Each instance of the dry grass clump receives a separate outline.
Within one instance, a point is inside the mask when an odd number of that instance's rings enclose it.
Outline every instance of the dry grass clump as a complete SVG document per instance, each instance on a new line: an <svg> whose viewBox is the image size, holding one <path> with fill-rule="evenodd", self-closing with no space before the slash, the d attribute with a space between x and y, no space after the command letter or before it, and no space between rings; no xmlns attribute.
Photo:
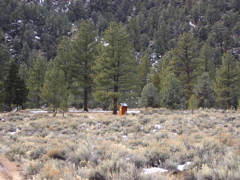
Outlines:
<svg viewBox="0 0 240 180"><path fill-rule="evenodd" d="M141 113L133 115L117 116L109 114L91 113L79 113L69 114L65 117L58 116L54 117L48 114L30 114L20 113L0 114L5 121L0 122L0 152L6 155L10 160L17 161L22 169L22 173L25 179L87 179L91 180L98 179L105 180L112 179L116 180L137 179L147 180L148 179L170 179L182 175L178 169L178 165L182 165L187 162L191 162L184 174L194 179L217 179L221 180L230 179L236 179L240 177L239 172L240 157L239 152L240 143L239 138L240 132L238 129L240 125L239 121L240 115L239 111L203 110L195 110L193 115L191 111L172 111L165 109L158 109L148 108L141 110ZM150 168L153 167L168 169L169 173L164 173L144 174L143 168Z"/></svg>

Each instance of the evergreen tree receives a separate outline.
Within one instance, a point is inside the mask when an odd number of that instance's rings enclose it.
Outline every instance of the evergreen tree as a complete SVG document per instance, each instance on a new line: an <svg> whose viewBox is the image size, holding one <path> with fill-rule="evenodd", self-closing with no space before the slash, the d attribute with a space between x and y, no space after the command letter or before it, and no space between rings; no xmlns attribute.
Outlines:
<svg viewBox="0 0 240 180"><path fill-rule="evenodd" d="M68 17L68 18L70 21L71 22L75 22L81 19L85 19L86 13L84 8L84 4L83 4L82 0L75 0L74 2L73 0L69 6L69 9L67 13Z"/></svg>
<svg viewBox="0 0 240 180"><path fill-rule="evenodd" d="M29 95L30 101L33 97L33 101L35 101L37 102L35 106L34 107L40 108L40 97L41 89L43 86L45 74L47 69L46 60L40 55L38 55L35 60L33 67L29 71L29 77L27 81L27 86L29 90Z"/></svg>
<svg viewBox="0 0 240 180"><path fill-rule="evenodd" d="M148 83L150 84L145 85L142 91L141 96L139 99L138 104L139 107L158 107L159 105L159 101L160 99L158 90L152 83Z"/></svg>
<svg viewBox="0 0 240 180"><path fill-rule="evenodd" d="M179 80L177 79L173 73L170 73L164 80L162 84L162 87L160 91L160 104L163 108L164 107L171 109L180 109L185 108L186 101L181 84Z"/></svg>
<svg viewBox="0 0 240 180"><path fill-rule="evenodd" d="M220 107L226 109L230 109L232 105L235 109L237 105L234 103L237 95L237 89L239 74L238 72L237 65L234 58L231 54L231 52L227 51L222 58L222 65L217 71L216 76L216 80L214 84L214 90L216 94L216 99L219 106Z"/></svg>
<svg viewBox="0 0 240 180"><path fill-rule="evenodd" d="M27 101L27 97L28 91L25 85L25 82L19 77L18 73L18 69L16 64L15 63L11 63L11 65L9 73L5 81L4 80L5 98L5 103L8 107L8 109L9 113L12 109L12 104L20 105L21 106Z"/></svg>
<svg viewBox="0 0 240 180"><path fill-rule="evenodd" d="M0 111L3 110L3 105L4 107L3 103L5 98L5 93L4 84L1 80L0 82Z"/></svg>
<svg viewBox="0 0 240 180"><path fill-rule="evenodd" d="M198 108L199 102L199 101L198 97L194 94L192 94L189 100L188 105L188 109L191 109L192 111L193 114L193 110Z"/></svg>
<svg viewBox="0 0 240 180"><path fill-rule="evenodd" d="M117 114L117 105L119 97L133 96L134 89L137 82L136 82L136 63L134 59L133 52L132 44L130 42L129 36L124 28L122 24L111 23L108 29L104 32L103 42L100 46L99 51L99 55L96 61L94 69L95 69L96 73L94 80L97 85L96 89L95 96L99 101L106 101L112 99L113 101L113 114Z"/></svg>
<svg viewBox="0 0 240 180"><path fill-rule="evenodd" d="M27 88L24 80L19 77L17 84L16 82L15 93L15 97L12 103L18 106L23 106L25 102L26 103L27 102L27 98L29 90Z"/></svg>
<svg viewBox="0 0 240 180"><path fill-rule="evenodd" d="M60 103L60 107L59 107L61 111L62 109L63 116L64 118L64 113L68 111L68 104L66 100L62 100Z"/></svg>
<svg viewBox="0 0 240 180"><path fill-rule="evenodd" d="M6 47L4 45L0 44L0 109L4 108L3 107L3 106L5 95L4 82L7 75L7 65L10 58L9 54L6 49ZM0 39L3 39L3 33L0 29Z"/></svg>
<svg viewBox="0 0 240 180"><path fill-rule="evenodd" d="M215 75L215 68L213 56L213 50L209 45L208 43L205 43L201 49L200 51L199 64L198 68L197 70L200 75L204 73L205 72L209 73L209 74L212 79Z"/></svg>
<svg viewBox="0 0 240 180"><path fill-rule="evenodd" d="M197 84L195 85L193 90L195 94L199 99L199 106L204 108L207 107L209 108L212 107L215 99L214 98L214 92L212 88L212 82L211 80L208 72L204 72L198 79Z"/></svg>
<svg viewBox="0 0 240 180"><path fill-rule="evenodd" d="M222 23L216 23L213 27L210 35L209 40L215 47L216 48L218 47L220 51L221 55L222 55L227 52L228 49L231 42L232 41L230 32L231 32L229 28L225 27Z"/></svg>
<svg viewBox="0 0 240 180"><path fill-rule="evenodd" d="M176 48L174 48L173 53L174 55L172 65L173 63L174 71L182 83L183 88L186 98L189 99L192 93L194 82L196 78L196 70L198 66L197 55L197 45L198 45L196 40L191 33L185 33L181 35Z"/></svg>
<svg viewBox="0 0 240 180"><path fill-rule="evenodd" d="M57 108L60 106L60 102L67 99L67 89L64 73L54 62L50 62L50 67L48 71L47 71L45 75L43 87L41 89L40 97L48 103L49 103L49 105L53 107L53 111L56 112L57 112Z"/></svg>
<svg viewBox="0 0 240 180"><path fill-rule="evenodd" d="M129 22L127 28L127 30L130 35L130 37L133 43L134 47L134 48L136 51L140 51L141 50L140 43L140 36L141 32L140 21L138 16L134 17L132 17Z"/></svg>
<svg viewBox="0 0 240 180"><path fill-rule="evenodd" d="M149 55L146 52L145 54L142 58L140 63L138 67L139 68L138 73L139 71L139 77L141 85L141 89L142 88L149 82L147 82L148 76L149 75L151 66L150 59Z"/></svg>
<svg viewBox="0 0 240 180"><path fill-rule="evenodd" d="M67 81L70 81L70 67L72 59L72 57L70 56L72 48L71 47L71 42L69 38L65 36L63 36L61 40L59 45L58 46L57 53L57 57L56 55L55 61L62 70L63 70Z"/></svg>
<svg viewBox="0 0 240 180"><path fill-rule="evenodd" d="M94 25L88 20L81 22L81 24L76 39L73 41L71 54L73 58L72 59L71 70L73 81L75 81L77 85L83 88L84 94L84 111L88 111L88 104L89 94L91 89L94 85L92 76L93 72L92 68L95 60L96 48L97 43L95 39L97 35L97 33Z"/></svg>

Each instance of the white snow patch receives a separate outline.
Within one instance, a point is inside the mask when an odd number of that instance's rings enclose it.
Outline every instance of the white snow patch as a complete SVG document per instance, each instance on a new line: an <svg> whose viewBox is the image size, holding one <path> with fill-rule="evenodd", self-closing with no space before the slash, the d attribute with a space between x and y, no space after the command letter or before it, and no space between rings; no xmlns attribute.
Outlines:
<svg viewBox="0 0 240 180"><path fill-rule="evenodd" d="M195 28L197 26L195 25L190 21L189 20L189 25Z"/></svg>
<svg viewBox="0 0 240 180"><path fill-rule="evenodd" d="M35 110L31 111L28 112L32 113L47 113L49 111L39 110Z"/></svg>
<svg viewBox="0 0 240 180"><path fill-rule="evenodd" d="M191 162L186 162L186 163L182 165L178 165L177 169L180 171L182 171L188 168L189 165L193 163Z"/></svg>
<svg viewBox="0 0 240 180"><path fill-rule="evenodd" d="M127 113L140 113L140 111L134 110L128 110Z"/></svg>
<svg viewBox="0 0 240 180"><path fill-rule="evenodd" d="M39 40L41 38L38 36L34 36L36 37L34 38Z"/></svg>
<svg viewBox="0 0 240 180"><path fill-rule="evenodd" d="M150 168L145 168L144 170L144 174L151 174L160 172L163 173L168 172L168 170L160 168L154 167Z"/></svg>
<svg viewBox="0 0 240 180"><path fill-rule="evenodd" d="M103 42L103 44L105 47L109 45L109 43Z"/></svg>
<svg viewBox="0 0 240 180"><path fill-rule="evenodd" d="M122 136L123 140L128 140L128 139L127 135L124 135Z"/></svg>
<svg viewBox="0 0 240 180"><path fill-rule="evenodd" d="M158 129L161 129L162 127L162 125L160 124L156 124L154 127Z"/></svg>

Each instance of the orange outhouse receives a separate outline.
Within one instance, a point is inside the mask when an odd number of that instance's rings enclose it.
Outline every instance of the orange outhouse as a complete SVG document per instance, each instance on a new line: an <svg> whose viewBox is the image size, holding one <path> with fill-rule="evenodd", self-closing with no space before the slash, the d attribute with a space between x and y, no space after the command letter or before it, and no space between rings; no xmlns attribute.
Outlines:
<svg viewBox="0 0 240 180"><path fill-rule="evenodd" d="M119 108L119 115L123 115L127 113L127 104L125 103L120 103Z"/></svg>

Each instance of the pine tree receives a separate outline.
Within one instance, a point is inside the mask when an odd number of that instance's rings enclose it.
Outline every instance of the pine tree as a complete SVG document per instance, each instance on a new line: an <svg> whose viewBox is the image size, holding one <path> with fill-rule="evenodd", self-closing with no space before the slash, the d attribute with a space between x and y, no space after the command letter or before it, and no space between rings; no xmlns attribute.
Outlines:
<svg viewBox="0 0 240 180"><path fill-rule="evenodd" d="M169 73L166 78L163 80L162 85L160 92L160 105L163 107L171 109L180 109L185 108L186 101L181 84L179 80L177 79L173 73Z"/></svg>
<svg viewBox="0 0 240 180"><path fill-rule="evenodd" d="M129 22L127 28L128 32L130 35L130 37L133 43L134 48L136 51L140 51L141 49L140 44L139 40L140 42L140 38L141 30L139 17L138 16L136 17L132 17Z"/></svg>
<svg viewBox="0 0 240 180"><path fill-rule="evenodd" d="M52 105L55 113L57 112L57 108L60 106L60 102L67 99L67 89L64 73L54 62L50 62L50 67L48 71L47 71L45 75L43 87L41 89L40 97L48 103L49 103L50 107Z"/></svg>
<svg viewBox="0 0 240 180"><path fill-rule="evenodd" d="M37 103L35 106L35 107L40 108L40 96L41 88L43 87L44 79L45 74L47 69L46 60L40 55L39 54L36 58L32 69L29 70L29 77L27 81L27 86L29 90L29 96L30 100L32 95L34 102L36 98Z"/></svg>
<svg viewBox="0 0 240 180"><path fill-rule="evenodd" d="M194 94L192 94L188 101L188 109L191 109L192 111L193 114L193 110L198 108L199 102L199 101L198 97Z"/></svg>
<svg viewBox="0 0 240 180"><path fill-rule="evenodd" d="M8 64L10 57L9 53L7 51L5 46L1 44L0 45L0 109L4 108L3 107L4 99L5 99L5 95L4 82L8 72L7 71ZM3 33L0 29L0 39L3 39Z"/></svg>
<svg viewBox="0 0 240 180"><path fill-rule="evenodd" d="M208 43L205 43L202 47L200 51L199 61L199 65L198 70L197 70L200 75L204 73L205 72L209 73L209 74L212 79L215 75L215 68L213 56L213 50Z"/></svg>
<svg viewBox="0 0 240 180"><path fill-rule="evenodd" d="M81 22L81 24L76 39L73 41L71 54L73 58L72 57L71 71L73 79L82 89L83 87L84 95L84 111L88 111L88 102L90 90L94 85L93 82L92 73L93 75L93 69L92 69L95 59L96 47L97 43L95 39L97 35L97 33L94 25L88 20Z"/></svg>
<svg viewBox="0 0 240 180"><path fill-rule="evenodd" d="M62 109L63 116L64 118L64 113L68 111L68 104L66 100L62 100L60 103L60 107L59 107L61 111Z"/></svg>
<svg viewBox="0 0 240 180"><path fill-rule="evenodd" d="M0 82L0 111L3 110L3 105L4 107L3 103L5 98L5 93L4 84L1 80Z"/></svg>
<svg viewBox="0 0 240 180"><path fill-rule="evenodd" d="M237 64L235 61L234 57L230 54L232 53L228 51L222 58L222 65L217 71L216 76L216 80L214 84L214 90L216 94L217 97L216 98L218 105L222 108L226 109L230 109L232 105L236 107L236 104L234 103L234 99L236 99L237 93L237 89L239 73L238 74Z"/></svg>
<svg viewBox="0 0 240 180"><path fill-rule="evenodd" d="M19 77L18 79L17 77L18 81L15 88L15 97L13 101L13 105L14 104L18 106L23 106L25 102L26 103L27 102L27 98L29 90L27 88L24 80Z"/></svg>
<svg viewBox="0 0 240 180"><path fill-rule="evenodd" d="M196 70L198 66L197 55L197 41L196 41L191 33L185 33L181 35L176 48L174 48L173 52L174 56L172 64L173 64L174 70L174 71L178 77L182 84L185 95L187 99L189 99L192 93L193 87L194 82L196 78Z"/></svg>
<svg viewBox="0 0 240 180"><path fill-rule="evenodd" d="M133 96L134 89L137 82L133 82L136 80L136 63L134 59L133 52L132 44L130 42L129 36L124 28L122 24L111 23L108 29L104 32L103 43L99 49L99 55L96 61L94 69L95 69L96 73L94 80L97 85L95 95L96 99L100 101L106 101L112 99L113 101L113 114L117 114L117 105L119 97Z"/></svg>
<svg viewBox="0 0 240 180"><path fill-rule="evenodd" d="M208 72L204 72L199 78L198 76L197 84L195 85L193 90L195 94L199 99L199 106L204 108L207 107L209 108L212 107L215 99L214 98L214 92L212 88L212 82L211 80Z"/></svg>
<svg viewBox="0 0 240 180"><path fill-rule="evenodd" d="M188 109L191 109L192 111L193 114L193 110L198 108L199 102L199 101L198 97L194 94L192 94L189 100L188 105Z"/></svg>
<svg viewBox="0 0 240 180"><path fill-rule="evenodd" d="M142 58L138 68L139 68L139 77L141 85L141 89L142 88L149 82L147 82L148 76L149 75L151 66L150 59L149 55L146 53Z"/></svg>
<svg viewBox="0 0 240 180"><path fill-rule="evenodd" d="M138 104L139 107L158 107L159 105L159 101L160 99L158 89L151 83L150 83L145 86L144 87L142 91L141 96L139 99Z"/></svg>
<svg viewBox="0 0 240 180"><path fill-rule="evenodd" d="M20 105L21 106L27 101L27 97L28 91L25 85L25 82L19 77L18 73L18 69L16 64L12 62L11 65L9 73L5 81L4 80L5 98L5 104L7 104L9 113L12 109L12 104Z"/></svg>

